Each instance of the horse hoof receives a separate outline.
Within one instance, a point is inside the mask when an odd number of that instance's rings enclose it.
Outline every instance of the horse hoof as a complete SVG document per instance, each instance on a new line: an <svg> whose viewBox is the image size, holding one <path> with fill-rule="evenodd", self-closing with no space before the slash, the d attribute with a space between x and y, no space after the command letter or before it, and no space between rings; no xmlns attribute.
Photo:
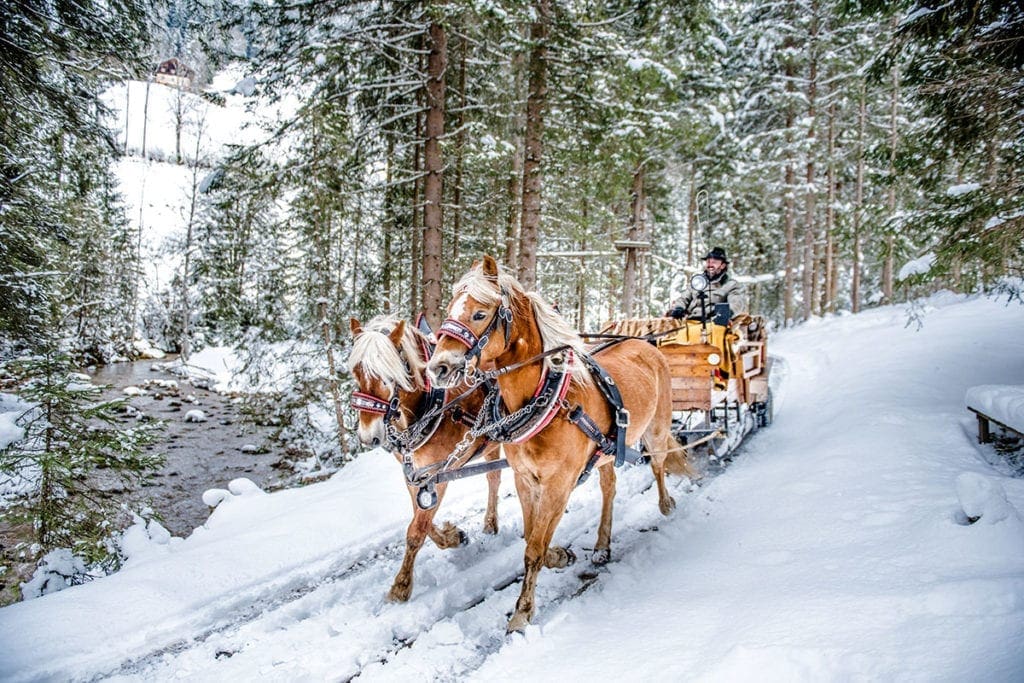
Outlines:
<svg viewBox="0 0 1024 683"><path fill-rule="evenodd" d="M561 548L561 550L565 556L564 563L560 566L565 567L575 564L577 557L575 553L568 548Z"/></svg>
<svg viewBox="0 0 1024 683"><path fill-rule="evenodd" d="M483 533L490 535L498 535L498 526L496 521L487 521L484 525L483 529Z"/></svg>
<svg viewBox="0 0 1024 683"><path fill-rule="evenodd" d="M507 634L516 633L523 633L526 627L529 623L529 619L527 615L517 611L509 620L506 631Z"/></svg>
<svg viewBox="0 0 1024 683"><path fill-rule="evenodd" d="M386 597L387 602L394 603L403 603L408 601L411 593L411 587L403 587L401 588L393 586Z"/></svg>
<svg viewBox="0 0 1024 683"><path fill-rule="evenodd" d="M469 541L468 535L460 529L458 531L458 546L460 547L468 545Z"/></svg>
<svg viewBox="0 0 1024 683"><path fill-rule="evenodd" d="M600 566L607 564L610 560L610 549L606 548L601 549L596 549L591 557L592 564Z"/></svg>
<svg viewBox="0 0 1024 683"><path fill-rule="evenodd" d="M668 516L676 507L676 503L674 499L669 495L666 500L660 503L659 506L660 511L664 516Z"/></svg>

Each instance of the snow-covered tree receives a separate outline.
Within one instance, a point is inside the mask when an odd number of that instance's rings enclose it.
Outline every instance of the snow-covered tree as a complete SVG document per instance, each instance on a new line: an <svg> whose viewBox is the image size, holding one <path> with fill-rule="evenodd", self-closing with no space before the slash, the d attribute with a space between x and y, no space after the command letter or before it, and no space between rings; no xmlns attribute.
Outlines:
<svg viewBox="0 0 1024 683"><path fill-rule="evenodd" d="M59 351L48 349L37 355L27 355L0 366L0 372L12 378L20 399L31 407L16 420L25 435L0 452L0 471L6 493L4 516L11 520L31 523L39 556L56 549L69 549L84 560L87 567L107 571L120 563L111 537L124 526L126 511L104 491L104 480L143 482L162 462L162 456L145 451L160 428L159 422L140 422L128 428L115 424L124 400L100 400L101 387L92 384L88 377L74 372L71 357Z"/></svg>

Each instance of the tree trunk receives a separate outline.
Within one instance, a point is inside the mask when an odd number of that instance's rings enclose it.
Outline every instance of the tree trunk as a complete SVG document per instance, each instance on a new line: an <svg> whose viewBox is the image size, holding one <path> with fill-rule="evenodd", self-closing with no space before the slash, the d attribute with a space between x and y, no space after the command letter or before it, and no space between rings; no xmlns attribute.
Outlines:
<svg viewBox="0 0 1024 683"><path fill-rule="evenodd" d="M443 26L434 21L429 28L430 52L428 60L426 91L427 110L424 152L424 218L422 279L423 285L423 308L427 319L435 329L440 324L442 317L441 313L442 243L443 162L440 141L444 134L445 98L445 73L447 66L447 37Z"/></svg>
<svg viewBox="0 0 1024 683"><path fill-rule="evenodd" d="M802 316L804 320L809 319L814 311L817 287L815 250L816 236L816 191L814 185L816 178L815 156L816 150L816 120L818 7L816 1L811 3L810 33L808 46L809 68L807 85L808 119L805 200L802 291L803 295Z"/></svg>
<svg viewBox="0 0 1024 683"><path fill-rule="evenodd" d="M382 261L383 313L390 313L397 308L394 301L393 280L393 258L392 237L396 228L396 219L394 191L392 187L394 155L394 139L389 135L387 142L387 150L385 166L385 185L383 215L383 256Z"/></svg>
<svg viewBox="0 0 1024 683"><path fill-rule="evenodd" d="M537 255L541 217L541 194L543 182L543 149L544 115L547 93L547 45L551 11L550 0L534 0L535 18L530 27L530 38L532 45L528 68L529 77L524 140L524 150L521 229L520 234L517 272L518 278L527 290L536 288L537 270Z"/></svg>
<svg viewBox="0 0 1024 683"><path fill-rule="evenodd" d="M623 277L623 292L621 310L624 318L629 318L635 317L638 282L640 278L641 258L639 250L633 247L627 247L625 251L625 265ZM637 165L636 169L633 175L631 223L628 233L628 240L633 241L643 240L645 235L644 206L644 171L642 163Z"/></svg>
<svg viewBox="0 0 1024 683"><path fill-rule="evenodd" d="M195 216L199 198L199 166L203 126L202 123L197 131L196 139L195 156L192 162L192 182L184 248L182 285L183 326L181 344L181 360L187 364L190 354L190 330L191 308L189 292L189 285L194 235Z"/></svg>
<svg viewBox="0 0 1024 683"><path fill-rule="evenodd" d="M787 107L786 119L785 150L786 160L784 174L784 219L785 245L784 306L784 324L788 325L793 321L795 313L795 300L794 296L796 256L795 249L795 172L793 156L793 129L795 121L795 114L791 107ZM791 65L786 66L786 90L791 96L794 89L793 80L795 73Z"/></svg>
<svg viewBox="0 0 1024 683"><path fill-rule="evenodd" d="M423 225L420 219L420 214L423 182L420 175L423 145L415 143L412 147L413 153L413 171L415 179L413 184L411 220L410 269L410 317L414 318L422 310L423 292L421 273L422 262L421 257L422 251ZM423 120L424 90L420 89L417 93L417 109L415 125L415 140L423 140L424 134ZM421 70L425 67L421 59Z"/></svg>
<svg viewBox="0 0 1024 683"><path fill-rule="evenodd" d="M695 164L690 163L690 173L689 192L687 214L687 247L685 264L691 267L694 263L694 255L695 237L697 226L697 202L696 179Z"/></svg>
<svg viewBox="0 0 1024 683"><path fill-rule="evenodd" d="M455 165L455 173L453 195L454 214L452 222L451 241L451 257L454 262L459 259L462 227L462 191L464 164L465 142L465 115L467 103L466 92L467 57L468 49L467 40L463 38L460 42L458 84L459 106L456 124Z"/></svg>
<svg viewBox="0 0 1024 683"><path fill-rule="evenodd" d="M867 115L866 108L866 85L862 79L861 83L858 113L857 154L855 196L854 202L853 219L852 269L851 288L851 309L854 314L860 311L861 268L861 252L864 180L865 170L865 156L864 141Z"/></svg>
<svg viewBox="0 0 1024 683"><path fill-rule="evenodd" d="M836 109L834 100L829 104L828 135L827 146L828 150L827 179L827 202L825 220L825 247L823 297L821 309L821 314L834 312L835 308L836 288L836 279L834 256L834 235L836 192L836 179L834 158L835 154L835 123Z"/></svg>
<svg viewBox="0 0 1024 683"><path fill-rule="evenodd" d="M894 66L892 70L892 88L890 114L890 129L889 184L887 207L890 221L894 219L896 212L896 170L895 165L898 134L899 76L898 68ZM883 294L885 303L892 303L894 296L894 275L895 243L893 227L890 222L890 229L887 231L885 255L883 270Z"/></svg>
<svg viewBox="0 0 1024 683"><path fill-rule="evenodd" d="M333 350L333 338L331 326L327 313L327 301L321 300L318 305L321 330L329 371L328 380L329 389L331 393L338 432L338 439L340 451L344 454L348 454L348 434L344 419L344 403L340 389Z"/></svg>

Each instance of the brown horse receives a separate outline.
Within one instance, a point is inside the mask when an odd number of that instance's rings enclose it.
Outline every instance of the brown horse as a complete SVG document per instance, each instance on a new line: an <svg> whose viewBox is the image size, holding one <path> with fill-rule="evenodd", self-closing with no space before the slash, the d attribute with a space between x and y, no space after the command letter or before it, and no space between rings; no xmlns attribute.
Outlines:
<svg viewBox="0 0 1024 683"><path fill-rule="evenodd" d="M353 395L353 405L358 409L358 436L364 445L394 447L393 439L388 438L389 432L408 430L422 415L417 414L430 390L424 372L429 347L426 337L418 330L395 317L378 316L363 326L354 317L350 322L354 340L347 366L359 385L359 391ZM406 482L413 504L413 518L408 527L403 563L388 594L388 600L395 602L407 602L412 590L414 561L427 535L441 549L456 547L466 542L465 534L449 522L439 529L432 521L444 495L446 484L436 484L437 503L429 509L422 509L416 502L417 487ZM443 462L463 438L468 428L443 414L429 430L425 440L410 453L413 466L419 468ZM497 501L500 471L488 472L488 500L484 523L484 533L497 534ZM461 402L460 408L468 412L478 411L482 398L477 391ZM486 460L497 458L498 446L492 445L483 453ZM386 408L397 398L397 412L391 416ZM400 463L407 454L393 451Z"/></svg>
<svg viewBox="0 0 1024 683"><path fill-rule="evenodd" d="M427 366L428 374L439 385L454 385L485 368L493 368L508 415L514 414L533 399L544 371L565 354L553 353L538 361L538 355L567 347L578 357L587 352L582 341L557 312L536 293L529 293L488 255L456 284L440 340ZM596 442L568 419L571 411L579 406L605 435L614 428L613 410L584 365L578 362L569 370L572 379L551 420L520 443L505 443L505 454L513 470L524 517L525 572L520 596L507 630L523 630L535 612L535 585L542 566L566 566L573 558L565 549L551 545L552 536L566 508L568 498L598 447ZM671 435L671 375L666 360L655 347L643 340L630 339L598 351L594 358L615 381L629 415L625 441L633 445L642 439L648 452L657 485L660 511L666 515L676 506L665 485L666 459L672 452L674 471L689 473L677 443ZM612 498L616 481L611 455L602 454L596 462L601 474L601 487L605 496L594 561L607 561L609 556Z"/></svg>

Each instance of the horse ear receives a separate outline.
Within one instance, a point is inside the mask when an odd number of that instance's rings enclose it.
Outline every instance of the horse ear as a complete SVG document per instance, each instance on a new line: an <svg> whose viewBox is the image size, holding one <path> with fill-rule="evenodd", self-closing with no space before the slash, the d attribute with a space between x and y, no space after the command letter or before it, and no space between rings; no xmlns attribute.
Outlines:
<svg viewBox="0 0 1024 683"><path fill-rule="evenodd" d="M392 342L396 347L400 346L401 341L403 337L406 325L405 320L399 320L396 326L389 336Z"/></svg>
<svg viewBox="0 0 1024 683"><path fill-rule="evenodd" d="M363 330L360 322L356 318L352 317L350 319L350 329L353 336L361 334Z"/></svg>
<svg viewBox="0 0 1024 683"><path fill-rule="evenodd" d="M498 265L495 259L489 255L485 255L483 259L482 272L488 280L496 281L498 276Z"/></svg>

